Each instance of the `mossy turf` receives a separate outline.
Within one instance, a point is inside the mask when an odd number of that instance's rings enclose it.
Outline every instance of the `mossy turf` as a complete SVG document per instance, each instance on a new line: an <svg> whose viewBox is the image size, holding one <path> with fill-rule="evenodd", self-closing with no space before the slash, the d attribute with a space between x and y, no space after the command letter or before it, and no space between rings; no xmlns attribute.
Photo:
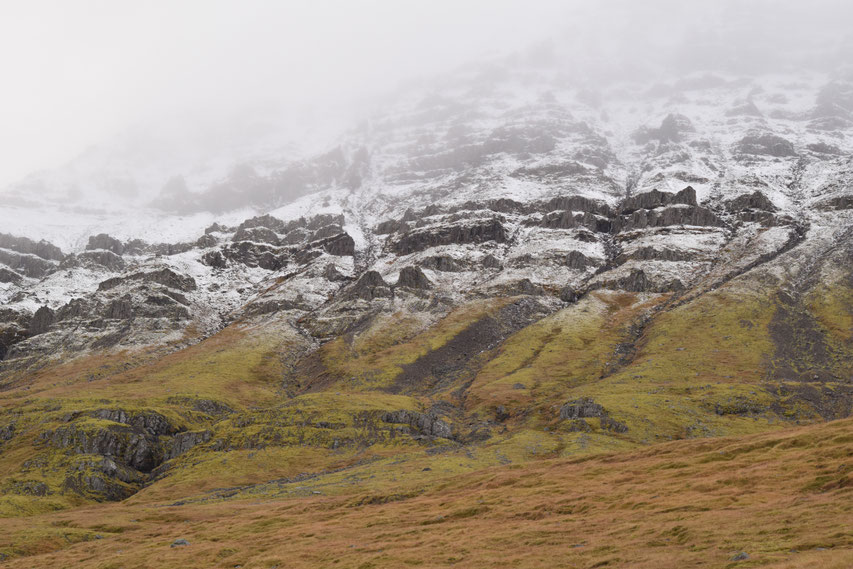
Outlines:
<svg viewBox="0 0 853 569"><path fill-rule="evenodd" d="M476 302L429 322L404 312L385 314L320 347L301 368L304 347L293 335L237 324L194 346L166 355L150 352L84 356L14 377L0 397L0 464L0 524L11 532L0 552L21 557L68 549L77 557L44 557L58 566L111 566L83 553L98 551L95 532L114 545L107 553L120 566L134 566L118 549L146 556L181 536L179 523L195 520L192 530L206 546L198 559L168 548L178 566L270 566L286 562L272 535L294 540L309 553L316 544L301 533L326 532L334 545L328 554L308 553L286 566L325 566L356 552L358 561L339 566L461 565L536 566L535 546L552 546L581 564L619 565L628 560L611 545L572 525L582 539L570 543L557 529L575 518L550 519L547 530L536 524L552 516L605 511L573 494L572 487L600 474L616 486L608 506L640 555L637 567L676 566L648 552L679 546L679 558L701 566L701 552L714 551L715 564L723 547L765 550L774 564L785 562L775 545L761 546L754 535L740 548L737 532L699 540L704 524L732 521L725 514L688 523L670 513L715 511L747 501L755 515L765 510L748 499L753 477L704 472L741 439L759 447L744 453L769 459L768 474L777 478L802 449L795 445L825 431L807 429L792 438L768 433L827 418L820 396L836 405L848 392L840 381L823 381L819 396L801 397L803 383L779 371L799 365L772 334L781 310L777 296L734 282L678 306L671 295L596 291L474 354L464 376L428 391L395 391L395 381L409 365L428 360L469 327L498 313L515 299L493 299ZM69 477L91 475L104 457L79 454L50 442L50 433L69 426L92 437L123 425L94 416L98 411L119 409L130 415L156 412L177 432L206 434L201 442L126 487L135 493L118 505L96 504L104 496L68 487ZM850 290L841 284L814 288L796 309L806 311L835 358L827 369L831 377L850 377ZM459 537L432 535L427 546L410 537L426 527L482 532L482 548L496 545L479 520L516 529L494 533L522 544L525 554L485 557L471 549L451 554L439 545L457 543ZM648 467L693 496L699 486L716 497L694 511L690 501L661 513L672 527L652 533L631 511L646 512L662 490L640 475ZM330 510L385 505L370 521L381 535L395 533L393 547L411 547L418 554L381 556L376 548L357 545L357 552L338 551L344 540L370 540L351 520L335 525ZM827 430L821 441L843 472L840 478L820 465L810 484L848 496L843 450L849 447L849 420ZM849 542L822 531L830 526L824 516L850 514L818 500L817 529L792 529L802 542L848 547ZM386 413L396 411L427 415L452 427L452 438L435 438L414 425L387 422ZM740 437L725 442L696 441L649 449L682 449L686 456L661 463L644 445L710 437ZM583 417L561 418L561 406L572 401L592 401L599 411ZM512 514L490 517L503 509L499 489L533 499L529 508L513 501ZM481 503L468 500L464 486L496 490ZM557 506L529 494L536 486L560 496ZM398 535L385 516L405 518L409 533ZM239 513L217 526L209 517L230 508ZM394 509L396 503L418 504L416 517ZM91 531L96 511L106 520L98 526L124 529ZM647 494L641 499L621 491L623 483ZM259 531L251 555L242 540L253 542L252 526ZM13 519L23 517L32 531L15 528ZM552 488L544 478L546 472L564 482ZM458 505L439 500L444 491L457 498ZM273 516L257 504L267 503L282 516ZM624 458L631 463L621 475L615 471ZM787 536L773 536L774 544L793 542ZM309 518L303 522L293 515L301 507ZM291 385L293 370L306 374ZM603 486L588 487L603 496Z"/></svg>

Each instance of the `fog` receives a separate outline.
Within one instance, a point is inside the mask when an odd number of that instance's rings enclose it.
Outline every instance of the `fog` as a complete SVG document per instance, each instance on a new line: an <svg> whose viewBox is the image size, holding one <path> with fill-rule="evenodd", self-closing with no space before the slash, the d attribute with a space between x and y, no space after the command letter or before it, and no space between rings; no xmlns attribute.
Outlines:
<svg viewBox="0 0 853 569"><path fill-rule="evenodd" d="M200 0L136 2L113 0L35 0L0 4L0 68L3 80L0 92L0 188L34 171L59 166L87 149L132 128L143 132L151 124L168 125L191 143L226 137L233 131L221 125L244 122L242 116L275 115L277 128L293 128L292 138L311 130L313 117L354 117L397 85L430 77L466 63L518 53L527 54L533 64L557 54L585 80L605 82L618 78L651 78L663 68L678 72L712 68L738 73L757 73L793 67L829 72L851 60L852 3L841 0L692 2L439 0L426 2L372 1L222 1Z"/></svg>

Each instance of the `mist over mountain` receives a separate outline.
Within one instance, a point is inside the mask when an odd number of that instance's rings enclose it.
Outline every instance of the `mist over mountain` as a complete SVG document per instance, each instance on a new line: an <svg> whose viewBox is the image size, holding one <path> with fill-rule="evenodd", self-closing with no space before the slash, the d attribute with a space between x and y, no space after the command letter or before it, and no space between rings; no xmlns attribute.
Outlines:
<svg viewBox="0 0 853 569"><path fill-rule="evenodd" d="M12 71L0 179L9 179L0 198L0 566L147 567L153 558L166 567L532 567L846 567L852 554L850 456L853 403L853 41L847 2L816 2L493 2L187 3L176 6L86 2L75 10L50 2L32 52L1 50ZM10 45L27 46L40 18L28 7L3 7Z"/></svg>

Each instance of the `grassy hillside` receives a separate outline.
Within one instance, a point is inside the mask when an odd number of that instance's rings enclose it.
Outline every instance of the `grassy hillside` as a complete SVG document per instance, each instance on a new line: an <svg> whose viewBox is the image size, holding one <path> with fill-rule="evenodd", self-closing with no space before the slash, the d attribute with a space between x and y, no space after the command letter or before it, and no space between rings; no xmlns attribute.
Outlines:
<svg viewBox="0 0 853 569"><path fill-rule="evenodd" d="M274 319L237 323L198 344L166 355L156 350L84 355L35 370L19 370L4 378L0 401L0 552L11 566L38 566L145 567L153 555L166 567L255 567L544 566L719 567L742 549L751 556L737 565L842 567L849 554L851 429L851 413L851 295L848 281L829 281L794 298L738 279L685 303L677 295L592 291L575 303L550 311L530 297L487 298L430 318L403 310L382 312L315 350L292 326ZM191 546L168 547L177 538L189 539Z"/></svg>
<svg viewBox="0 0 853 569"><path fill-rule="evenodd" d="M191 567L343 567L347 568L386 567L636 567L640 568L713 567L847 568L853 558L853 423L850 419L743 437L677 441L631 451L493 467L427 484L404 484L381 492L360 488L345 496L291 494L195 503L124 503L94 506L28 518L26 525L15 519L0 520L0 550L25 556L6 561L8 567L90 567L94 568ZM746 561L730 561L741 551L750 556ZM187 539L189 546L170 547L176 539Z"/></svg>

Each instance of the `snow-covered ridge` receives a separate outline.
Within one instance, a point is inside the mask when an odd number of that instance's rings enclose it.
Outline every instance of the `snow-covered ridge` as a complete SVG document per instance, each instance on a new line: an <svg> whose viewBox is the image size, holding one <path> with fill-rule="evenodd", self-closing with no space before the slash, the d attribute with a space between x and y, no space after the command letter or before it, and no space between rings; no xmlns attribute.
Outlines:
<svg viewBox="0 0 853 569"><path fill-rule="evenodd" d="M524 294L564 303L599 287L653 294L680 294L696 286L711 287L808 239L810 226L828 228L841 236L853 204L853 88L845 78L812 75L749 77L698 76L655 85L620 84L594 91L559 70L509 70L499 75L467 70L427 91L414 89L319 152L294 159L257 156L202 187L170 186L169 193L129 207L118 199L91 206L99 190L83 191L81 205L49 203L49 196L18 189L0 208L4 234L51 242L62 254L52 259L24 259L28 251L0 247L0 294L6 310L1 338L4 354L13 346L41 345L73 324L84 347L96 336L112 338L98 345L136 345L181 337L191 322L201 337L234 320L278 315L323 338L338 333L376 307L409 302L439 310L475 297ZM63 173L55 172L36 181L60 192ZM195 284L184 288L183 276Z"/></svg>

